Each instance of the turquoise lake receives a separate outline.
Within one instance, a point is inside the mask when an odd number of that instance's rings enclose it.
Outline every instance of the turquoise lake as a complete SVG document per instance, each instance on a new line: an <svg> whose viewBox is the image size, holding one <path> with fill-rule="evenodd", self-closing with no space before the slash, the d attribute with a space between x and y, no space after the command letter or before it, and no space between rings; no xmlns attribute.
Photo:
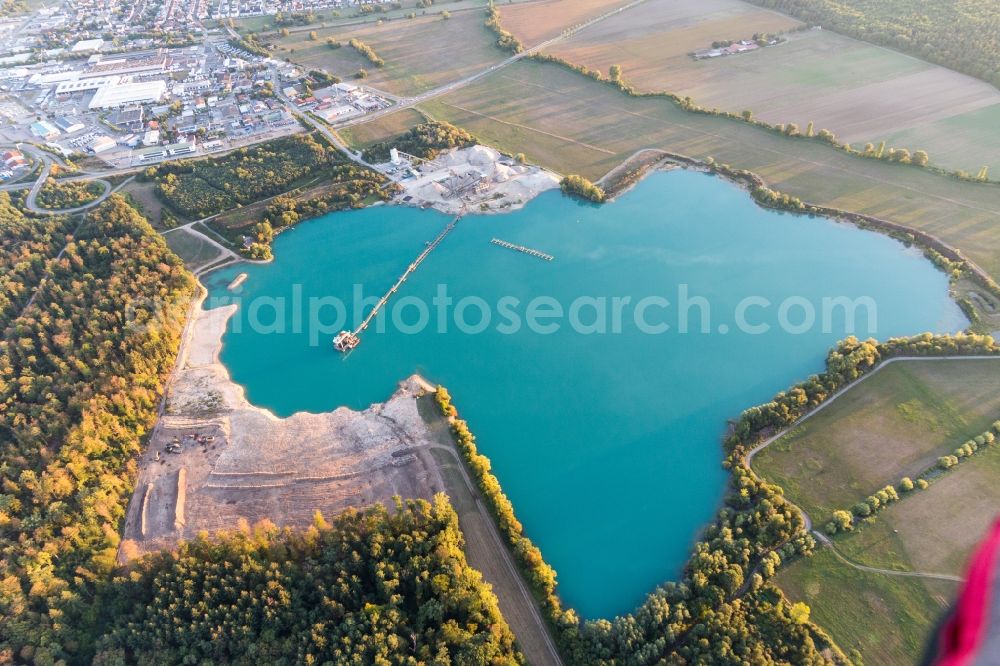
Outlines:
<svg viewBox="0 0 1000 666"><path fill-rule="evenodd" d="M342 405L360 409L385 399L414 371L448 387L511 500L526 531L558 573L560 596L586 618L609 617L633 610L657 584L678 577L699 531L717 511L727 477L720 464L726 421L822 368L827 349L848 333L842 309L823 317L823 298L866 298L877 307L877 323L861 308L854 327L859 338L960 331L968 322L948 296L947 278L918 253L887 237L828 220L762 210L738 186L694 171L656 172L614 202L597 208L548 191L521 210L504 215L465 217L396 294L388 309L362 337L362 344L346 357L331 349L332 332L319 332L293 304L330 296L343 300L350 315L356 283L368 297L380 297L451 218L435 211L386 206L332 214L301 224L276 238L273 264L232 266L206 276L211 306L234 298L225 286L241 271L249 274L237 297L244 302L225 335L222 359L251 402L284 417L298 411L324 412ZM568 317L536 319L556 332L529 330L526 304L539 297L538 313L577 305L578 331ZM459 330L450 307L439 330L440 309L431 301L443 286L475 331ZM549 262L489 243L495 237L555 255ZM429 325L418 333L404 328L418 323L418 300L427 304ZM610 301L630 297L616 332ZM687 289L688 333L680 332L681 289ZM601 297L606 298L606 332L594 332ZM770 325L767 333L753 333L736 320L741 301L747 325ZM523 322L518 331L497 305L505 298L509 307ZM476 326L484 315L470 296L492 309L489 326ZM329 328L336 311L331 305L320 310ZM804 326L808 303L816 314L815 325ZM782 303L793 330L779 326ZM710 306L708 327L702 330L704 304ZM276 315L275 299L284 300L285 313ZM635 304L648 303L637 321ZM651 332L665 322L667 332Z"/></svg>

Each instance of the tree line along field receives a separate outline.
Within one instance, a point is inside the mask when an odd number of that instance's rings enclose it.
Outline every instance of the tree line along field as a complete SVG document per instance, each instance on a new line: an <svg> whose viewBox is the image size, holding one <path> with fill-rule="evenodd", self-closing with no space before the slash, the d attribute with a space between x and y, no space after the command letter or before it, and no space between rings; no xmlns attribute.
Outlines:
<svg viewBox="0 0 1000 666"><path fill-rule="evenodd" d="M1000 228L994 223L1000 212L1000 188L993 185L962 181L913 167L857 158L817 141L789 137L728 118L688 112L663 97L629 97L613 87L551 63L523 60L466 87L420 105L424 114L461 126L491 145L511 153L524 152L528 159L561 173L578 173L594 181L642 148L658 148L700 159L712 157L717 161L756 172L773 188L796 196L805 201L880 217L931 233L964 253L993 275L1000 276Z"/></svg>
<svg viewBox="0 0 1000 666"><path fill-rule="evenodd" d="M892 146L928 150L933 164L974 173L985 164L1000 169L1000 135L977 129L979 115L1000 119L1000 93L990 84L904 54L824 30L810 30L795 18L736 0L648 0L553 45L549 51L567 61L605 72L613 65L621 65L625 80L642 91L667 91L692 98L699 105L737 112L747 109L771 124L794 122L805 127L810 121L837 134L842 141L860 143L889 139ZM689 53L710 47L714 41L748 39L757 33L786 33L787 42L746 54L702 60L694 60ZM511 10L521 18L535 9L531 4ZM518 36L518 31L505 21L505 26Z"/></svg>
<svg viewBox="0 0 1000 666"><path fill-rule="evenodd" d="M809 512L819 528L834 508L846 508L885 484L895 484L904 476L913 476L967 439L986 430L1000 414L1000 359L992 360L901 361L888 366L856 386L753 459L754 468L769 481L782 485L788 498ZM826 547L781 569L776 582L792 600L809 603L816 621L829 631L845 651L858 650L867 664L917 664L930 634L957 590L956 582L861 571L840 560ZM868 520L855 522L854 528L835 537L837 551L854 563L877 568L962 576L967 558L994 519L1000 495L996 480L1000 470L1000 449L991 445L955 468L932 479L928 488L909 491Z"/></svg>
<svg viewBox="0 0 1000 666"><path fill-rule="evenodd" d="M273 39L275 56L289 59L309 69L323 69L348 81L361 69L369 74L363 83L402 96L415 95L488 68L492 64L502 60L508 55L495 46L495 38L484 26L486 12L476 10L453 13L447 20L437 15L340 28L318 28ZM357 39L370 47L385 63L378 68L350 45L351 39ZM340 43L340 48L330 47L328 40Z"/></svg>

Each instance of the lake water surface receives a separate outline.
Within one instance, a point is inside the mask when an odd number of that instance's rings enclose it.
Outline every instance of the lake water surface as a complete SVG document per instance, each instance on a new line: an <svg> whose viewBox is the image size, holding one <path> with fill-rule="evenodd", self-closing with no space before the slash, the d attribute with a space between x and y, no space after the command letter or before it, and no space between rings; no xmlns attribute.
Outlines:
<svg viewBox="0 0 1000 666"><path fill-rule="evenodd" d="M273 264L229 267L206 277L211 297L230 298L225 286L241 271L250 274L239 294L243 304L225 336L222 359L251 402L284 417L298 411L327 411L342 405L360 409L387 398L401 379L415 372L448 387L531 537L558 573L560 596L586 618L608 617L632 610L657 584L678 576L697 534L717 510L724 488L721 443L728 419L821 368L827 349L845 335L846 318L835 308L823 327L823 298L869 297L878 310L873 337L958 331L968 324L948 295L947 279L917 252L889 238L835 222L762 210L738 187L715 177L684 171L654 173L615 202L598 208L549 192L507 216L466 216L390 302L403 326L419 323L419 301L427 304L429 325L417 334L392 325L392 310L377 319L388 324L381 333L373 326L347 358L331 349L332 334L309 329L308 299L333 296L346 302L349 315L356 283L367 296L380 296L451 219L437 212L386 206L326 215L278 236ZM443 285L455 305L465 297L464 320L478 331L484 305L491 309L491 322L480 332L461 331L454 323L455 309L432 304ZM577 305L578 331L568 318L535 318L556 332L529 331L527 304L540 296L536 314ZM550 253L556 260L548 262L489 243L495 237ZM687 289L688 333L680 332L682 290ZM620 331L615 332L611 301L631 298L620 310ZM860 338L870 336L866 309L854 323ZM784 302L791 330L781 330L778 311ZM598 310L604 310L608 332L586 332L599 327ZM334 306L319 310L325 323L335 318ZM810 304L817 318L814 326L804 326ZM284 299L285 312L276 318L274 304ZM766 334L746 329L768 324ZM709 305L707 329L701 315ZM646 299L639 319L636 305Z"/></svg>

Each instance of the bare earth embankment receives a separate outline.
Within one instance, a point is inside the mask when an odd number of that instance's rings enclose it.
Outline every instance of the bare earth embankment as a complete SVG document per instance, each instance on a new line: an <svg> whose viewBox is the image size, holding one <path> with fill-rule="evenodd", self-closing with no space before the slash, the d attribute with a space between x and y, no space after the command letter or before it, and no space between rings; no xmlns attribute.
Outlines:
<svg viewBox="0 0 1000 666"><path fill-rule="evenodd" d="M430 442L427 428L418 414L413 397L424 389L415 377L405 381L389 400L359 413L345 408L322 414L298 413L282 420L246 401L241 387L232 382L218 358L223 332L234 307L197 312L169 391L166 409L140 464L141 470L135 497L130 505L124 537L137 545L132 554L168 547L203 530L231 529L244 520L251 524L265 518L279 525L308 525L317 510L332 517L346 509L381 502L391 506L393 496L429 498L445 488L436 464L425 448ZM166 451L173 441L181 444L180 454Z"/></svg>

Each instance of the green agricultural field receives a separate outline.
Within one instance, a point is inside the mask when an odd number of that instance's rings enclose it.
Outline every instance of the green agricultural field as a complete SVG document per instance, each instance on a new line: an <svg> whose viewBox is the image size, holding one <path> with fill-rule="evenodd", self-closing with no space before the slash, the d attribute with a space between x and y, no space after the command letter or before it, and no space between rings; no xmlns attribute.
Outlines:
<svg viewBox="0 0 1000 666"><path fill-rule="evenodd" d="M855 649L861 654L864 664L882 666L917 665L933 629L954 593L955 584L859 571L839 561L827 547L816 551L811 557L801 559L780 570L775 581L791 601L803 601L811 607L810 618L826 630L850 657Z"/></svg>
<svg viewBox="0 0 1000 666"><path fill-rule="evenodd" d="M787 496L812 516L817 525L823 525L835 509L847 508L884 486L898 481L903 476L915 477L963 442L984 432L1000 415L1000 359L994 360L901 361L887 365L817 413L792 432L759 453L753 460L753 468L764 478L783 487Z"/></svg>
<svg viewBox="0 0 1000 666"><path fill-rule="evenodd" d="M972 171L997 159L996 136L983 143L974 127L963 133L963 116L1000 103L1000 93L989 84L901 53L822 30L797 31L806 26L791 17L734 0L648 0L554 45L549 51L565 60L604 72L613 64L621 65L626 79L642 91L668 91L693 98L699 105L737 112L750 108L756 116L771 123L795 123L829 129L848 142L880 141L892 137L892 146L927 150L935 164ZM756 33L786 33L787 43L741 55L696 61L688 54L711 46L713 41L749 39ZM938 123L944 123L950 144L938 139ZM508 26L517 36L519 28Z"/></svg>
<svg viewBox="0 0 1000 666"><path fill-rule="evenodd" d="M830 633L844 650L859 649L866 664L915 664L931 631L958 592L955 582L860 571L837 559L829 548L821 548L811 558L799 560L779 572L776 581L790 599L810 604L813 618ZM926 490L915 490L880 512L873 521L856 526L854 530L836 538L836 548L850 561L863 565L893 570L962 575L969 556L996 517L995 508L1000 502L1000 449L991 447L934 480Z"/></svg>
<svg viewBox="0 0 1000 666"><path fill-rule="evenodd" d="M807 511L820 526L835 508L847 508L880 487L918 473L967 439L985 431L1000 415L1000 360L900 361L887 366L855 386L784 438L762 451L753 461L755 471L783 488L787 497ZM934 478L927 488L901 493L901 499L834 539L838 553L856 564L888 570L962 576L968 557L995 517L1000 498L1000 448L994 446L978 453L951 470ZM820 547L812 557L797 561L780 571L776 581L790 599L810 604L813 619L826 629L844 650L858 649L867 664L917 664L926 639L957 591L956 582L862 571L837 558L828 547Z"/></svg>
<svg viewBox="0 0 1000 666"><path fill-rule="evenodd" d="M315 29L317 40L312 40L308 31L293 33L276 41L275 56L289 59L309 69L324 69L347 80L363 67L369 73L365 84L399 95L415 95L483 70L508 56L495 45L495 37L485 26L485 11L455 12L447 21L438 15L341 28ZM372 48L386 62L382 68L376 67L349 45L350 39L358 39ZM330 38L341 43L341 48L332 48L326 43Z"/></svg>
<svg viewBox="0 0 1000 666"><path fill-rule="evenodd" d="M997 517L996 507L1000 506L1000 449L994 446L977 454L950 471L936 478L926 490L913 491L880 512L874 522L838 539L838 549L854 561L873 567L922 571L962 576L969 555Z"/></svg>
<svg viewBox="0 0 1000 666"><path fill-rule="evenodd" d="M988 166L992 178L1000 177L1000 134L997 130L1000 125L1000 102L993 105L890 133L886 138L891 145L919 145L930 153L935 163L950 169L961 169L975 174L980 166Z"/></svg>
<svg viewBox="0 0 1000 666"><path fill-rule="evenodd" d="M773 187L811 202L878 216L932 233L963 252L996 277L1000 275L1000 186L959 181L918 168L853 157L820 142L784 136L734 120L684 111L665 98L630 98L614 88L554 64L522 60L455 92L420 105L429 116L464 127L491 145L508 152L525 152L529 159L561 173L578 173L595 180L640 149L654 147L699 158L713 157L719 161L757 172Z"/></svg>
<svg viewBox="0 0 1000 666"><path fill-rule="evenodd" d="M420 112L410 108L383 116L371 121L351 126L338 132L343 140L355 149L363 149L404 133L413 127L427 120Z"/></svg>

